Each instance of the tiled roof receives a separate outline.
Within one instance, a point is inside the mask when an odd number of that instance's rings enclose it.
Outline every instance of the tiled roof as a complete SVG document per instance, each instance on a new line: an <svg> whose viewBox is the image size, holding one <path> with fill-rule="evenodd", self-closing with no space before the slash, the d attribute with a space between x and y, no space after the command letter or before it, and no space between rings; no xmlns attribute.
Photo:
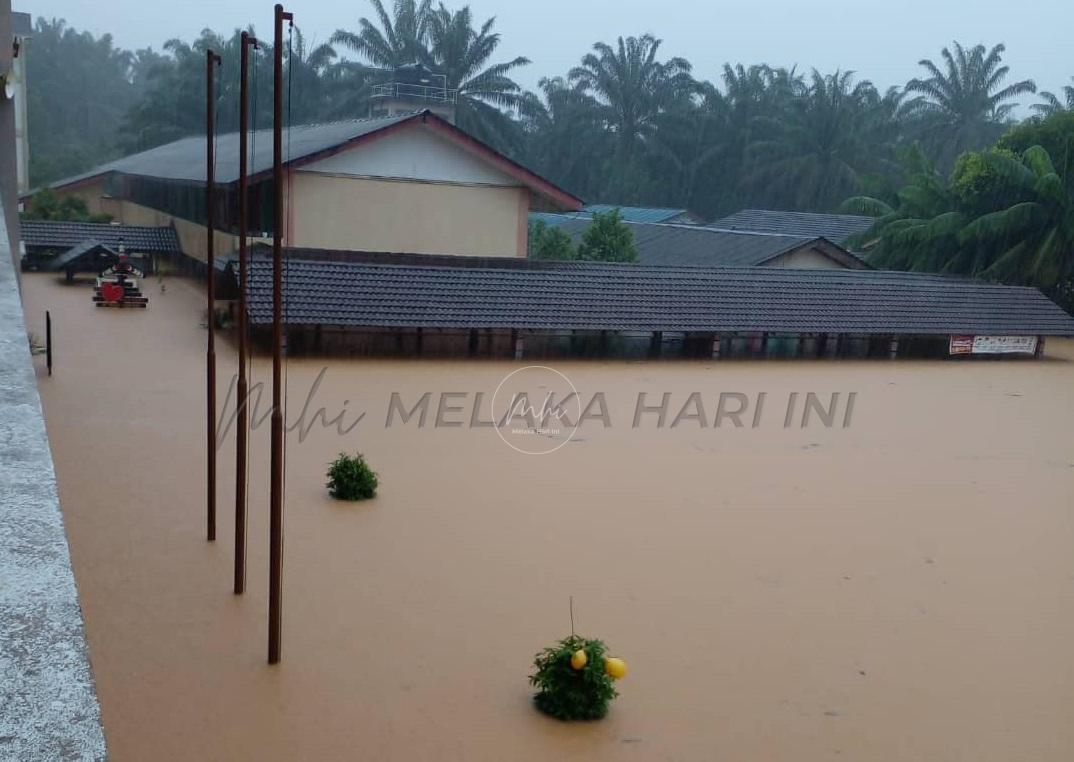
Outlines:
<svg viewBox="0 0 1074 762"><path fill-rule="evenodd" d="M769 268L703 268L505 260L502 266L466 264L461 256L457 267L442 264L451 258L435 258L436 266L422 265L418 254L399 258L400 264L384 264L392 255L369 255L383 261L315 261L318 251L290 251L284 271L286 319L289 323L377 327L471 328L557 330L834 332L868 334L937 334L1074 335L1074 319L1034 288L997 285L935 275L863 270L804 270ZM271 323L271 261L254 255L248 269L248 301L253 324Z"/></svg>
<svg viewBox="0 0 1074 762"><path fill-rule="evenodd" d="M67 249L87 240L98 241L116 249L121 243L132 252L157 253L173 253L182 251L175 229L171 227L155 227L44 220L20 220L21 238L26 247L48 247L58 249Z"/></svg>
<svg viewBox="0 0 1074 762"><path fill-rule="evenodd" d="M703 226L635 223L626 222L633 232L640 264L666 266L757 266L791 251L818 241L817 236L794 236L718 230ZM591 222L586 219L568 219L557 226L572 237L577 245ZM849 252L844 252L849 263L853 265Z"/></svg>
<svg viewBox="0 0 1074 762"><path fill-rule="evenodd" d="M823 237L840 244L850 237L868 230L876 222L873 218L864 216L776 211L751 209L741 211L711 223L709 227L721 229L751 231L818 237Z"/></svg>

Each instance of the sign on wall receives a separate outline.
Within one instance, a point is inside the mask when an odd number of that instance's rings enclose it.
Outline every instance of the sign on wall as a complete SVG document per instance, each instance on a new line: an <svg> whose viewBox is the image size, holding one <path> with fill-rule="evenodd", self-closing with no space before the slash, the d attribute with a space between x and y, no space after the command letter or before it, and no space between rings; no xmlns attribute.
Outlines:
<svg viewBox="0 0 1074 762"><path fill-rule="evenodd" d="M949 354L953 355L974 354L1035 354L1037 347L1037 337L1033 336L950 336Z"/></svg>

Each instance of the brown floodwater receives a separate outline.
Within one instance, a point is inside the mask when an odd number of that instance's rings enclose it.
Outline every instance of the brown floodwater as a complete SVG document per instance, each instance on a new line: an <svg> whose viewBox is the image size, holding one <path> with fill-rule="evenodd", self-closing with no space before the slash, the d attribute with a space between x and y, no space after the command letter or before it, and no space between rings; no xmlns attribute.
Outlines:
<svg viewBox="0 0 1074 762"><path fill-rule="evenodd" d="M477 422L501 380L526 363L482 361L294 360L288 363L289 417L293 420L322 368L327 367L309 410L364 418L345 435L316 423L302 442L292 433L287 454L283 662L267 667L268 423L252 433L248 593L232 595L234 440L229 432L219 455L219 540L205 543L204 362L201 292L192 282L172 278L163 294L150 279L148 311L95 310L88 290L34 274L23 277L28 324L41 337L46 308L54 313L55 375L39 379L110 754L114 760L942 760L1067 762L1074 752L1074 344L1050 340L1045 361L553 362L587 404L600 392L604 403L574 434L498 435L496 429L468 424L479 391ZM569 597L578 633L603 639L631 668L608 717L595 724L561 724L535 712L527 679L534 653L570 631ZM364 452L381 477L379 497L360 505L332 501L324 488L325 465L341 450ZM408 411L430 392L428 420L385 425L393 391ZM803 429L801 407L809 391L826 404L840 392L830 429L815 414ZM653 405L670 393L665 426L651 412L632 425L639 392ZM230 342L219 341L221 404L236 362ZM750 406L740 426L714 422L722 392L727 407ZM787 400L800 393L790 427L783 427ZM269 381L269 364L258 359L253 381ZM558 383L548 375L530 380L537 389ZM560 445L538 457L518 451ZM670 425L684 406L695 415Z"/></svg>

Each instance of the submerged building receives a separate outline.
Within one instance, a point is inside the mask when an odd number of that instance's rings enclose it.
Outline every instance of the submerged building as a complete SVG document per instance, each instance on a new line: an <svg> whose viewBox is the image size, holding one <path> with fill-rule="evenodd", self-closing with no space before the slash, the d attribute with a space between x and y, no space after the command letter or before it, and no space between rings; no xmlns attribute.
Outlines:
<svg viewBox="0 0 1074 762"><path fill-rule="evenodd" d="M1008 354L1039 357L1047 336L1074 336L1074 319L1036 289L984 283L938 275L867 270L742 267L684 267L527 261L514 259L411 255L371 252L288 249L283 266L286 334L290 354L385 354L531 358L594 356L722 358L731 357L936 357ZM272 266L267 247L254 247L248 273L247 311L255 333L266 339L272 313ZM233 297L237 287L233 260L224 266Z"/></svg>
<svg viewBox="0 0 1074 762"><path fill-rule="evenodd" d="M790 268L866 269L870 266L846 248L821 235L768 233L723 230L694 224L631 221L624 218L624 224L632 231L639 264L658 266L748 266ZM591 223L591 218L580 215L559 215L555 227L570 236L577 246ZM554 215L541 215L545 220Z"/></svg>
<svg viewBox="0 0 1074 762"><path fill-rule="evenodd" d="M526 257L529 211L574 211L582 208L581 200L477 140L430 109L376 118L296 126L286 132L284 144L285 243L290 246L345 248L458 255ZM124 225L175 227L184 254L196 261L206 261L205 137L186 138L99 166L83 174L51 184L57 194L80 196L92 214L106 213ZM218 137L216 152L218 197L216 252L228 252L237 246L238 133ZM260 130L250 136L249 234L258 238L272 236L272 131Z"/></svg>

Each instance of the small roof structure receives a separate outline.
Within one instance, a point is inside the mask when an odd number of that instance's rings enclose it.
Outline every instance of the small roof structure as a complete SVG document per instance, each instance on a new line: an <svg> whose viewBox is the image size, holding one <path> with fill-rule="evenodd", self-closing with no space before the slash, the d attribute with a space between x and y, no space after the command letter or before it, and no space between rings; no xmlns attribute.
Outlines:
<svg viewBox="0 0 1074 762"><path fill-rule="evenodd" d="M591 204L584 207L584 211L591 214L604 213L614 210L618 210L622 219L632 222L657 223L699 224L703 221L686 209L678 208L624 206L612 204Z"/></svg>
<svg viewBox="0 0 1074 762"><path fill-rule="evenodd" d="M792 212L769 210L747 209L715 221L709 226L718 229L824 237L836 243L842 243L852 236L863 233L875 224L875 218L857 215Z"/></svg>
<svg viewBox="0 0 1074 762"><path fill-rule="evenodd" d="M746 267L659 267L619 264L546 262L400 255L289 249L283 275L287 322L293 325L322 325L411 328L729 332L763 331L889 335L893 334L1074 335L1074 319L1035 288L991 284L939 275L868 270L813 270ZM272 263L267 257L254 255L248 266L248 310L253 325L267 325L272 320Z"/></svg>
<svg viewBox="0 0 1074 762"><path fill-rule="evenodd" d="M290 128L285 144L284 166L295 168L376 140L399 130L426 126L464 150L486 161L552 203L554 208L576 210L583 206L581 200L493 149L429 110L421 110L409 114L317 124L297 125ZM205 136L192 136L101 165L88 172L53 183L54 188L74 187L110 174L115 174L188 183L205 183ZM216 181L224 186L238 181L239 133L232 132L216 137ZM251 183L270 177L272 169L272 130L266 129L252 132L249 169Z"/></svg>
<svg viewBox="0 0 1074 762"><path fill-rule="evenodd" d="M822 237L720 230L705 226L641 223L625 222L633 232L640 264L659 266L764 266L797 249L811 248L843 267L857 269L869 267L863 261L845 249ZM591 223L586 217L563 220L558 227L578 242Z"/></svg>
<svg viewBox="0 0 1074 762"><path fill-rule="evenodd" d="M564 213L533 212L530 216L531 223L539 221L556 228L570 219L592 219L594 214L618 210L622 219L628 222L651 223L665 223L701 225L703 221L688 210L675 208L637 207L622 206L607 204L589 204L577 212Z"/></svg>
<svg viewBox="0 0 1074 762"><path fill-rule="evenodd" d="M27 248L67 249L88 240L97 241L117 249L121 245L131 251L145 253L176 253L182 251L175 228L169 226L163 227L139 226L98 223L20 219L21 239Z"/></svg>
<svg viewBox="0 0 1074 762"><path fill-rule="evenodd" d="M109 246L97 240L87 240L81 242L62 254L57 256L48 262L48 269L53 271L66 270L83 270L98 271L105 268L99 265L103 262L112 263L119 259L119 254Z"/></svg>

